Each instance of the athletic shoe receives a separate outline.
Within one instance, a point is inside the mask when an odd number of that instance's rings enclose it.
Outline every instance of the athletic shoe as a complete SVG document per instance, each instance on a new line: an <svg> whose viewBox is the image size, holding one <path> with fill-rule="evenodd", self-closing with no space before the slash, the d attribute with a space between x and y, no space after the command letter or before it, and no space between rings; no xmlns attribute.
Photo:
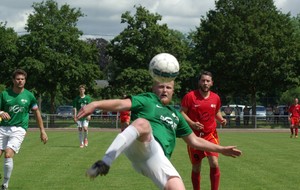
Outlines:
<svg viewBox="0 0 300 190"><path fill-rule="evenodd" d="M87 170L86 175L87 176L91 178L94 178L98 176L99 175L105 175L109 172L110 166L109 166L106 164L101 160L100 160L96 162Z"/></svg>
<svg viewBox="0 0 300 190"><path fill-rule="evenodd" d="M2 183L1 190L8 190L8 188L3 184Z"/></svg>
<svg viewBox="0 0 300 190"><path fill-rule="evenodd" d="M295 138L298 138L298 135L296 135Z"/></svg>
<svg viewBox="0 0 300 190"><path fill-rule="evenodd" d="M88 139L86 137L84 140L84 145L87 146L88 146Z"/></svg>
<svg viewBox="0 0 300 190"><path fill-rule="evenodd" d="M84 145L82 144L81 143L80 148L84 148Z"/></svg>
<svg viewBox="0 0 300 190"><path fill-rule="evenodd" d="M290 135L290 138L293 138L293 135Z"/></svg>

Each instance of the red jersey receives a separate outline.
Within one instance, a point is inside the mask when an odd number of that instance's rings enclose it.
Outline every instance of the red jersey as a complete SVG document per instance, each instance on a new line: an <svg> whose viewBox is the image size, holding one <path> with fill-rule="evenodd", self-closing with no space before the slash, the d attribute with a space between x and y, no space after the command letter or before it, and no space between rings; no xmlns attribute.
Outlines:
<svg viewBox="0 0 300 190"><path fill-rule="evenodd" d="M121 111L120 114L120 118L121 122L129 122L130 120L130 111Z"/></svg>
<svg viewBox="0 0 300 190"><path fill-rule="evenodd" d="M291 117L294 117L299 118L300 116L300 105L298 104L296 105L291 105L289 108L289 112L291 115Z"/></svg>
<svg viewBox="0 0 300 190"><path fill-rule="evenodd" d="M200 94L199 90L193 90L185 95L182 100L181 102L181 106L187 108L188 108L187 115L189 118L195 122L199 121L198 122L204 125L204 129L201 131L194 130L194 133L199 136L200 132L209 133L214 132L216 129L217 125L215 117L219 110L221 106L221 101L219 96L215 93L211 91L210 90L210 95L206 99Z"/></svg>

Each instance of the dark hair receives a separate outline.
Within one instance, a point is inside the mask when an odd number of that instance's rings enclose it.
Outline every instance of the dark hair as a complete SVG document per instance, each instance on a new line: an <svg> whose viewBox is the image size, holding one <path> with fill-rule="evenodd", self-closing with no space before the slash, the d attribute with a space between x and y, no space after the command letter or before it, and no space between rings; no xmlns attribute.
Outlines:
<svg viewBox="0 0 300 190"><path fill-rule="evenodd" d="M20 69L17 69L13 72L12 77L14 80L17 74L18 75L24 75L26 80L27 78L27 74L24 70Z"/></svg>
<svg viewBox="0 0 300 190"><path fill-rule="evenodd" d="M202 76L203 75L207 75L211 77L212 78L213 78L212 73L208 71L202 71L199 75L198 80L200 80Z"/></svg>

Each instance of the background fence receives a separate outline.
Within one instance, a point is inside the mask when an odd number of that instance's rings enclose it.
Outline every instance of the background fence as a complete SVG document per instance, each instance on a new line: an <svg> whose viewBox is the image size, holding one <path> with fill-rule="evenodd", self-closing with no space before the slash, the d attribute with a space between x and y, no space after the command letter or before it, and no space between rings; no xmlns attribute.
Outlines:
<svg viewBox="0 0 300 190"><path fill-rule="evenodd" d="M289 128L289 123L287 115L272 115L264 117L258 116L254 116L232 117L228 118L226 129L227 127L234 128L267 128L271 129L276 128ZM92 115L92 119L90 120L89 127L98 128L116 128L116 129L120 128L120 124L119 113L114 114L108 114ZM43 119L45 128L67 128L78 127L74 121L72 116L63 117L65 116L60 116L56 114L42 114ZM30 115L30 119L29 126L31 128L35 128L37 127L35 119L33 115ZM218 128L223 128L222 126L218 125Z"/></svg>

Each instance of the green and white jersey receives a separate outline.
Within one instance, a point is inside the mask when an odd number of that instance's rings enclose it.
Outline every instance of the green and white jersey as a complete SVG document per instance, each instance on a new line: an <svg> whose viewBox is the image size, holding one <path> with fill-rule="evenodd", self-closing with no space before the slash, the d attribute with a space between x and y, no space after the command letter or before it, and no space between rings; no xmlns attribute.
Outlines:
<svg viewBox="0 0 300 190"><path fill-rule="evenodd" d="M82 98L79 96L76 97L73 101L73 108L76 108L77 112L78 113L80 109L91 102L91 100L90 96L86 95ZM85 118L81 118L80 121L86 120L86 116Z"/></svg>
<svg viewBox="0 0 300 190"><path fill-rule="evenodd" d="M144 93L135 96L131 96L132 103L131 112L131 120L134 120L138 118L145 118L150 122L155 139L159 142L163 149L166 157L170 158L172 154L176 144L176 137L180 138L188 135L192 133L192 131L188 124L181 114L175 109L171 106L166 106L161 103L157 95L153 93Z"/></svg>
<svg viewBox="0 0 300 190"><path fill-rule="evenodd" d="M26 130L28 129L29 113L30 110L34 110L38 109L37 103L36 99L32 93L25 89L19 94L14 93L12 89L7 89L0 94L0 110L7 112L10 115L11 119L9 120L2 120L0 124L0 126L15 126L24 128Z"/></svg>

